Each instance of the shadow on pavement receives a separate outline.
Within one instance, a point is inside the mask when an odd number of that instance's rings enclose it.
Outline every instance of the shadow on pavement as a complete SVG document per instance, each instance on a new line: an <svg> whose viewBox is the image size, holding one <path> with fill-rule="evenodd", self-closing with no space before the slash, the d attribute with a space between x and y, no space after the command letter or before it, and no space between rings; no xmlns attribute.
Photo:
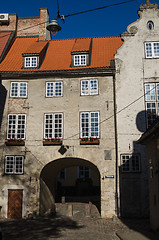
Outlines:
<svg viewBox="0 0 159 240"><path fill-rule="evenodd" d="M10 220L8 219L0 221L0 226L2 233L2 239L5 240L11 239L9 240L20 239L29 240L34 239L38 240L39 239L55 238L57 237L58 238L63 236L64 232L66 229L79 229L83 227L84 226L78 226L77 222L67 217L55 216L56 217L51 217L47 218L43 217L35 219L30 219Z"/></svg>
<svg viewBox="0 0 159 240"><path fill-rule="evenodd" d="M124 229L124 231L131 231L131 236L142 236L142 239L146 239L157 240L159 239L159 235L157 231L153 231L150 226L150 223L148 218L144 219L136 218L129 218L131 219L125 218L121 218L120 221L125 225L127 229ZM133 235L133 231L134 233L138 233L141 235ZM118 231L119 235L120 235L121 231ZM140 237L135 240L140 240ZM125 239L121 237L120 239ZM132 239L132 237L130 238L129 236L129 239Z"/></svg>

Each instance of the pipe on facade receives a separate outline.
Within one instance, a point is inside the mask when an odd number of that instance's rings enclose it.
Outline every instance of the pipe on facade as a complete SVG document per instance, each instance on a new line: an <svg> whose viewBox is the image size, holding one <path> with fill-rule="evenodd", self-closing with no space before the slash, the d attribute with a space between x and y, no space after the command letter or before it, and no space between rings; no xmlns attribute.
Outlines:
<svg viewBox="0 0 159 240"><path fill-rule="evenodd" d="M118 190L118 146L117 129L117 120L116 103L116 85L115 80L116 82L115 73L115 69L113 72L113 92L114 108L114 123L115 139L115 155L116 159L115 166L115 212L117 216L118 218L120 214L119 207Z"/></svg>

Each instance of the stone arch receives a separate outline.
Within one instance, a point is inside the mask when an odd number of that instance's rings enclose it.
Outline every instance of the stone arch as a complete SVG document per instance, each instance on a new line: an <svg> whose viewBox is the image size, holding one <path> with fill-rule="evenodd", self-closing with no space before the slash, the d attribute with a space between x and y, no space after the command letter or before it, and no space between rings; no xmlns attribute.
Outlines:
<svg viewBox="0 0 159 240"><path fill-rule="evenodd" d="M56 202L60 200L57 196L59 186L57 185L57 181L58 173L63 169L73 168L77 169L78 166L83 166L90 169L93 174L89 179L85 179L86 183L86 184L83 183L83 179L78 179L78 176L71 189L75 188L75 194L71 194L74 196L68 196L70 192L66 190L64 196L66 202L73 201L84 201L88 202L90 201L96 205L100 213L100 182L101 176L100 178L100 173L96 165L95 165L91 162L87 160L79 158L61 158L52 161L45 165L41 171L40 178L40 214L43 214L42 215L46 212L50 211L50 210ZM89 196L83 196L80 191L82 186L92 190L89 192ZM96 181L97 185L96 187L94 183ZM94 192L97 195L93 195ZM73 177L71 176L66 176L69 177Z"/></svg>

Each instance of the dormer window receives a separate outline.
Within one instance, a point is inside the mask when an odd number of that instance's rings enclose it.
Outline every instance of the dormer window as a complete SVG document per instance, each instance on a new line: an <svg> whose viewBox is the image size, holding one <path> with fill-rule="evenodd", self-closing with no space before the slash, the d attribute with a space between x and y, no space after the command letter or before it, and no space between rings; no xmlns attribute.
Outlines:
<svg viewBox="0 0 159 240"><path fill-rule="evenodd" d="M74 55L74 66L86 66L86 55Z"/></svg>
<svg viewBox="0 0 159 240"><path fill-rule="evenodd" d="M37 61L38 63L37 58L37 56L34 56L30 57L24 57L24 67L27 68L36 68L37 66Z"/></svg>

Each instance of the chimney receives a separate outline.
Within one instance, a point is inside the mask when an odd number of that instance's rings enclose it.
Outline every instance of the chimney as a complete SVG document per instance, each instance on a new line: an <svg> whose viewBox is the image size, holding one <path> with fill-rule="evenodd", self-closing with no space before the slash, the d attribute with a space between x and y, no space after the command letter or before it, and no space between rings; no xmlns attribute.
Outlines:
<svg viewBox="0 0 159 240"><path fill-rule="evenodd" d="M49 16L48 9L46 8L40 8L40 18L39 33L39 38L40 42L42 40L51 40L51 34L46 28L46 27L49 23Z"/></svg>

